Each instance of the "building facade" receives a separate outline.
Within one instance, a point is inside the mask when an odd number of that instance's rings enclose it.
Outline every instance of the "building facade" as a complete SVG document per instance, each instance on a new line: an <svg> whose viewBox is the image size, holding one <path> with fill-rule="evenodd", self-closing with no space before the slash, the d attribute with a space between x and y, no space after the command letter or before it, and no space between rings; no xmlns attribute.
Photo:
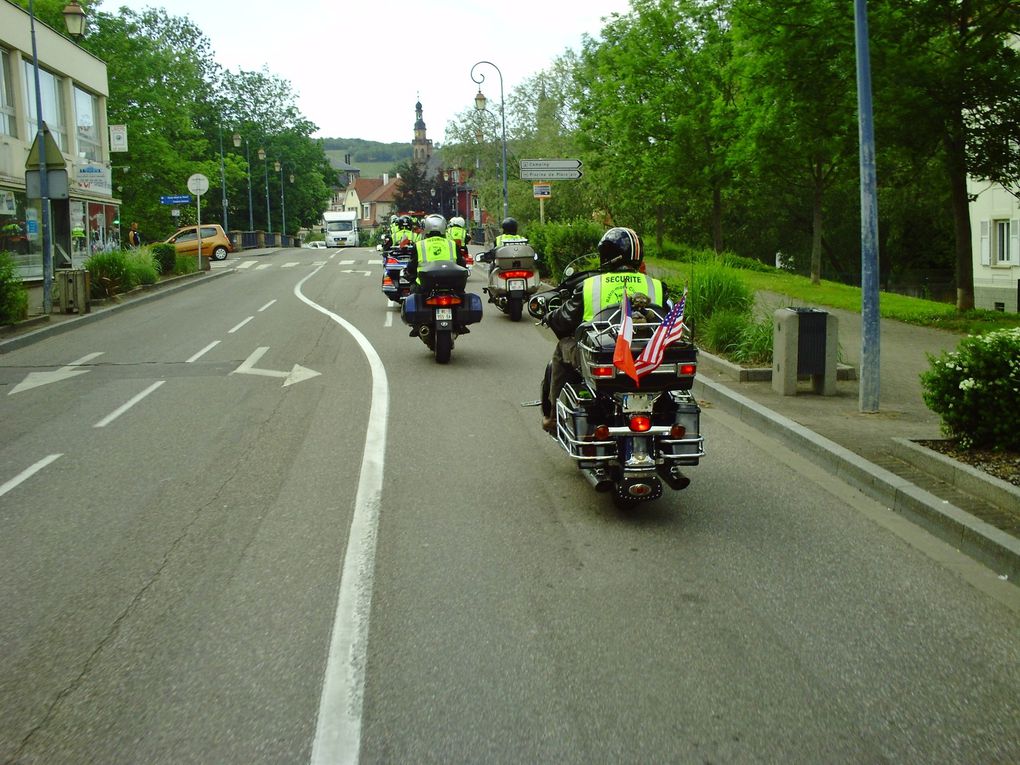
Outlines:
<svg viewBox="0 0 1020 765"><path fill-rule="evenodd" d="M79 267L90 253L120 245L119 200L114 199L106 107L109 91L106 64L36 19L35 24L43 121L58 146L68 175L68 198L49 201L53 268ZM0 0L0 250L11 253L21 277L30 283L43 280L42 215L40 200L27 198L25 178L26 163L38 129L30 18L28 11L6 0Z"/></svg>

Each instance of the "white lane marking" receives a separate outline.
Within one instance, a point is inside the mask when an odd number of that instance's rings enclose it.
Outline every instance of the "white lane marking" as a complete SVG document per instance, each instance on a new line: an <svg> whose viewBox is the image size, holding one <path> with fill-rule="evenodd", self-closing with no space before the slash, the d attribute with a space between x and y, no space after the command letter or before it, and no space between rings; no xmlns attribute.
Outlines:
<svg viewBox="0 0 1020 765"><path fill-rule="evenodd" d="M351 260L342 260L338 262L338 265L350 265L355 263L357 261Z"/></svg>
<svg viewBox="0 0 1020 765"><path fill-rule="evenodd" d="M48 456L37 462L0 486L0 496L4 495L44 468L51 463L60 458L63 454L57 453Z"/></svg>
<svg viewBox="0 0 1020 765"><path fill-rule="evenodd" d="M270 268L272 264L266 263L262 264L260 264L256 266L255 270L262 270Z"/></svg>
<svg viewBox="0 0 1020 765"><path fill-rule="evenodd" d="M367 358L372 373L372 392L365 443L354 510L340 575L340 585L318 713L311 761L312 765L331 763L358 763L359 757L368 633L380 499L383 481L389 398L388 380L382 360L367 338L347 320L305 297L301 291L301 286L321 269L316 269L294 286L294 294L309 306L329 317L350 333Z"/></svg>
<svg viewBox="0 0 1020 765"><path fill-rule="evenodd" d="M202 356L222 341L216 340L210 343L204 348L189 358L187 359L185 363L191 363L197 360Z"/></svg>
<svg viewBox="0 0 1020 765"><path fill-rule="evenodd" d="M365 276L371 276L372 272L370 271L365 271L346 269L342 269L341 272L346 273L361 274Z"/></svg>
<svg viewBox="0 0 1020 765"><path fill-rule="evenodd" d="M294 267L298 265L298 262L287 262L289 263L285 263L280 267L285 268L289 268Z"/></svg>
<svg viewBox="0 0 1020 765"><path fill-rule="evenodd" d="M8 396L19 392L86 373L91 370L76 368L104 354L101 352L94 352L56 370L45 372L33 372L28 374L24 380L9 391Z"/></svg>
<svg viewBox="0 0 1020 765"><path fill-rule="evenodd" d="M112 422L165 383L165 380L161 380L154 383L140 393L133 397L127 402L110 414L95 424L94 427L99 428L104 427Z"/></svg>
<svg viewBox="0 0 1020 765"><path fill-rule="evenodd" d="M314 266L320 266L324 265L327 261L315 261L311 264Z"/></svg>
<svg viewBox="0 0 1020 765"><path fill-rule="evenodd" d="M290 372L255 368L254 366L269 349L269 347L259 347L236 369L229 374L245 374L281 378L285 379L283 388L320 375L320 372L295 364Z"/></svg>
<svg viewBox="0 0 1020 765"><path fill-rule="evenodd" d="M229 333L234 333L240 329L249 322L253 320L255 316L249 316L244 320L239 323L234 327L227 332Z"/></svg>
<svg viewBox="0 0 1020 765"><path fill-rule="evenodd" d="M255 261L247 260L249 261L243 261L235 267L239 270L249 268L255 265Z"/></svg>
<svg viewBox="0 0 1020 765"><path fill-rule="evenodd" d="M387 311L384 326L388 328L393 326L393 311Z"/></svg>
<svg viewBox="0 0 1020 765"><path fill-rule="evenodd" d="M267 303L259 309L258 308L258 312L262 312L269 308L270 307L277 302L275 298Z"/></svg>

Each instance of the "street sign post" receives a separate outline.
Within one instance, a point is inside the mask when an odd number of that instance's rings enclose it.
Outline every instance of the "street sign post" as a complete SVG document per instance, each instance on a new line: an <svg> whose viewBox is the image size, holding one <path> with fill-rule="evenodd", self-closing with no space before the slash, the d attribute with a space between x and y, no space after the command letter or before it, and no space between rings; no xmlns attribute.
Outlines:
<svg viewBox="0 0 1020 765"><path fill-rule="evenodd" d="M200 173L195 173L189 177L187 184L189 191L196 195L197 219L198 270L202 270L202 248L201 225L201 196L209 189L209 179L204 175Z"/></svg>
<svg viewBox="0 0 1020 765"><path fill-rule="evenodd" d="M191 195L167 195L159 197L162 205L170 205L191 204Z"/></svg>
<svg viewBox="0 0 1020 765"><path fill-rule="evenodd" d="M540 222L543 226L545 224L544 213L544 204L545 200L551 198L551 184L547 182L533 182L533 194L535 198L539 199L540 207Z"/></svg>
<svg viewBox="0 0 1020 765"><path fill-rule="evenodd" d="M520 159L520 168L523 170L579 170L582 164L580 160L576 159Z"/></svg>

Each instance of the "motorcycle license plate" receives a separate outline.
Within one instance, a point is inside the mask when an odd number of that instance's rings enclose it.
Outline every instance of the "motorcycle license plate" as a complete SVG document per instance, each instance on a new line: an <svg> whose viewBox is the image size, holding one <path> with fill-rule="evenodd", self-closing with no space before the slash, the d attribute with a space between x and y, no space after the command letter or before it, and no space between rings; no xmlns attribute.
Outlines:
<svg viewBox="0 0 1020 765"><path fill-rule="evenodd" d="M508 289L512 291L518 291L516 290L524 291L526 288L526 280L520 279L509 279L508 282Z"/></svg>
<svg viewBox="0 0 1020 765"><path fill-rule="evenodd" d="M435 311L435 316L436 320L441 321L451 321L453 317L453 309L449 308L437 308Z"/></svg>

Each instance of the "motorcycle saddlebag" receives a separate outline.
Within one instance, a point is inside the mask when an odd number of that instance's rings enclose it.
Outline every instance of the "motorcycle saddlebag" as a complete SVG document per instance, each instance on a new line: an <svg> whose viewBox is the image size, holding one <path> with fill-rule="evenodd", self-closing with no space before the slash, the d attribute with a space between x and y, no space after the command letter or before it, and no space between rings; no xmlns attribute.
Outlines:
<svg viewBox="0 0 1020 765"><path fill-rule="evenodd" d="M423 299L421 295L416 293L411 293L403 301L401 307L401 320L406 324L413 326L431 323L433 315L432 309L424 305Z"/></svg>
<svg viewBox="0 0 1020 765"><path fill-rule="evenodd" d="M466 293L463 295L464 301L456 310L456 321L459 325L463 325L480 322L482 318L482 301L479 295L472 293Z"/></svg>
<svg viewBox="0 0 1020 765"><path fill-rule="evenodd" d="M650 392L691 390L695 376L679 375L680 367L685 364L697 364L697 348L690 343L678 342L665 349L661 366L641 378L640 385L636 386L630 378L619 369L613 378L597 378L593 380L596 390L603 392ZM589 378L591 368L597 366L612 366L615 349L615 339L603 334L588 333L578 344L580 372ZM635 337L632 346L633 357L637 358L648 339Z"/></svg>

